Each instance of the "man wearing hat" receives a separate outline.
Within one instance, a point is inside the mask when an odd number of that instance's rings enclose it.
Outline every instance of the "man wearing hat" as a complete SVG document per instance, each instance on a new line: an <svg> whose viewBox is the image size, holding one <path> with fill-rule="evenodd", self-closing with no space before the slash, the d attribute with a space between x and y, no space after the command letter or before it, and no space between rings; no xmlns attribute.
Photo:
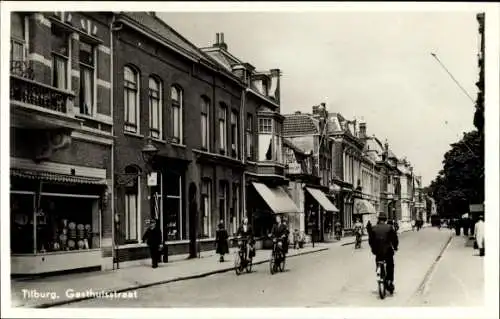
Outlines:
<svg viewBox="0 0 500 319"><path fill-rule="evenodd" d="M157 224L156 219L150 219L148 228L144 234L143 239L142 237L143 242L146 242L149 248L151 256L152 262L152 268L157 268L160 260L161 254L161 244L162 240L161 231Z"/></svg>
<svg viewBox="0 0 500 319"><path fill-rule="evenodd" d="M397 251L399 243L397 233L393 226L387 224L387 215L384 213L380 213L378 219L378 224L374 226L371 231L371 236L369 236L369 244L372 252L376 257L376 262L382 261L386 261L386 279L388 284L387 286L390 293L393 293L394 289L394 253Z"/></svg>

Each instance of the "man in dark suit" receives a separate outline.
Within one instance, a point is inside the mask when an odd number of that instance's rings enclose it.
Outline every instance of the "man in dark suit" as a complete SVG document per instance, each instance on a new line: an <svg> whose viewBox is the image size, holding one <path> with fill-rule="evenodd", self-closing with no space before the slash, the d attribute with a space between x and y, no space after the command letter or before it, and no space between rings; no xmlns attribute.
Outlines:
<svg viewBox="0 0 500 319"><path fill-rule="evenodd" d="M369 236L369 243L372 252L376 257L376 262L382 261L386 261L386 279L388 283L388 290L392 293L394 290L394 253L397 251L399 243L397 233L393 226L387 224L387 216L383 213L379 213L378 224L374 226L371 231L371 236Z"/></svg>

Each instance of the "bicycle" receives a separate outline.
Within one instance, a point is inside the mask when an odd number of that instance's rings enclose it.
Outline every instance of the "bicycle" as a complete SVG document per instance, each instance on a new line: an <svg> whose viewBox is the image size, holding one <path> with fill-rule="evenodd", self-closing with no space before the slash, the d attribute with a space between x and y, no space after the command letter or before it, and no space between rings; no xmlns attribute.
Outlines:
<svg viewBox="0 0 500 319"><path fill-rule="evenodd" d="M386 272L386 262L384 261L378 261L377 264L377 270L376 268L377 278L378 290L380 298L383 299L385 298L387 289Z"/></svg>
<svg viewBox="0 0 500 319"><path fill-rule="evenodd" d="M282 272L285 270L286 256L283 250L283 240L281 239L273 239L273 246L271 254L270 263L270 271L271 275L279 271Z"/></svg>
<svg viewBox="0 0 500 319"><path fill-rule="evenodd" d="M355 248L356 249L362 248L361 247L362 239L362 235L360 233L356 233Z"/></svg>
<svg viewBox="0 0 500 319"><path fill-rule="evenodd" d="M235 255L234 263L234 267L236 275L240 275L245 269L247 273L250 273L252 269L252 257L248 257L247 254L247 246L248 240L246 239L241 239L241 237L237 238L238 242L238 246L239 248Z"/></svg>

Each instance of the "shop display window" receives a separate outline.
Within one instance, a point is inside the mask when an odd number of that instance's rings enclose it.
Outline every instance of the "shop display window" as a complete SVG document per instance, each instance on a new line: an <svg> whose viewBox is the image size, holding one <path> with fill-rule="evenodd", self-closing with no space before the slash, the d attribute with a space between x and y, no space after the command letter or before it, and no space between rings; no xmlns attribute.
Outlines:
<svg viewBox="0 0 500 319"><path fill-rule="evenodd" d="M36 215L36 253L67 251L84 250L100 248L99 220L100 220L99 211L98 198L76 197L46 194L42 194L40 202L40 208Z"/></svg>
<svg viewBox="0 0 500 319"><path fill-rule="evenodd" d="M14 254L19 254L34 253L34 222L35 200L35 193L11 193L10 197L11 213L11 227L10 231L11 251Z"/></svg>

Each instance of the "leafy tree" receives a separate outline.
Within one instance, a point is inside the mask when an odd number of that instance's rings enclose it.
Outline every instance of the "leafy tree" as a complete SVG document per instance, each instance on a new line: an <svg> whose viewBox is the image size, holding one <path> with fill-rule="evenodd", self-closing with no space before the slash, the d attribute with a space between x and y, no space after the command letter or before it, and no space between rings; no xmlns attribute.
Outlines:
<svg viewBox="0 0 500 319"><path fill-rule="evenodd" d="M432 181L428 188L428 194L435 199L437 206L438 212L441 216L452 217L456 217L469 211L469 204L480 203L484 202L484 142L483 135L478 131L471 131L473 132L464 133L464 137L458 142L451 145L451 149L444 155L443 168L439 173L435 180Z"/></svg>

